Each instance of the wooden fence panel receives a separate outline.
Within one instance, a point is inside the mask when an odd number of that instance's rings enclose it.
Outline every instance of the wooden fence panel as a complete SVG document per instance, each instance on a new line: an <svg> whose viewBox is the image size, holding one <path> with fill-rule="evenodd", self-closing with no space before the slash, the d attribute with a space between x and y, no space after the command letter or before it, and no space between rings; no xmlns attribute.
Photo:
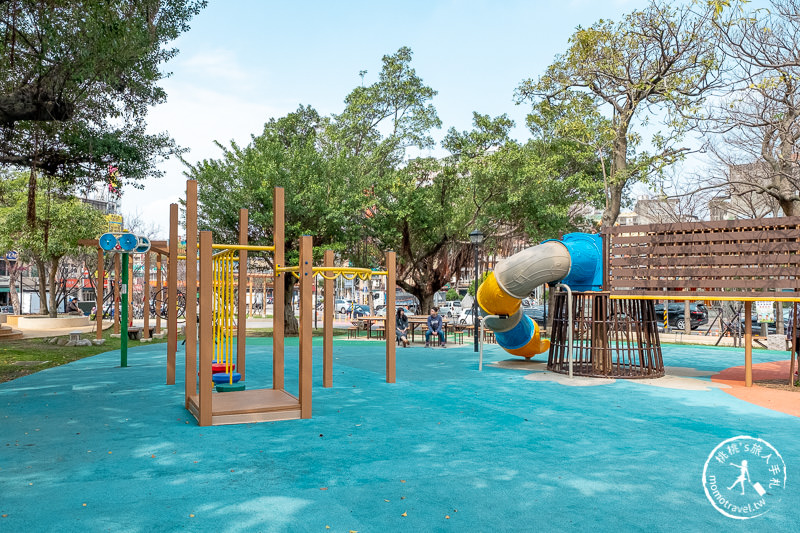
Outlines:
<svg viewBox="0 0 800 533"><path fill-rule="evenodd" d="M608 230L609 264L609 284L612 298L650 298L707 300L734 299L763 300L800 300L800 217L686 223L652 224L633 226L617 226Z"/></svg>

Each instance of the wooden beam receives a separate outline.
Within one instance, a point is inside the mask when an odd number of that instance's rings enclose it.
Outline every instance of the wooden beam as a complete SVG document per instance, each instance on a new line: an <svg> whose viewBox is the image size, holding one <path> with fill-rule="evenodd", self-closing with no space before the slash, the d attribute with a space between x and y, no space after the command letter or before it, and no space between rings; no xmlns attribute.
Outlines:
<svg viewBox="0 0 800 533"><path fill-rule="evenodd" d="M185 399L188 405L189 398L197 394L197 337L198 333L197 320L197 256L189 254L186 260L186 304L185 371ZM193 250L197 248L197 180L187 180L186 213L186 242L187 250Z"/></svg>
<svg viewBox="0 0 800 533"><path fill-rule="evenodd" d="M332 387L332 358L333 314L335 305L334 280L324 277L323 288L324 299L323 322L323 387ZM333 250L326 250L324 253L324 267L334 267L334 254ZM329 274L325 275L329 277L333 277Z"/></svg>
<svg viewBox="0 0 800 533"><path fill-rule="evenodd" d="M170 205L170 232L168 264L168 290L167 301L168 317L167 368L167 385L171 385L175 384L175 374L177 343L177 272L178 262L177 258L178 252L178 205L174 203Z"/></svg>
<svg viewBox="0 0 800 533"><path fill-rule="evenodd" d="M275 271L273 281L273 389L284 390L284 342L285 328L284 324L285 304L284 276L289 275L276 270L285 266L284 207L284 188L275 186L273 204L273 234L275 250L274 255L274 263Z"/></svg>
<svg viewBox="0 0 800 533"><path fill-rule="evenodd" d="M151 256L149 252L144 254L144 276L143 283L144 281L143 292L143 324L142 339L150 339L149 325L150 313L150 278Z"/></svg>
<svg viewBox="0 0 800 533"><path fill-rule="evenodd" d="M238 300L237 317L237 367L243 381L245 377L246 351L246 319L247 319L245 298L247 286L247 258L248 254L246 250L239 250ZM248 238L249 218L247 209L240 209L239 222L239 244L244 245L248 245Z"/></svg>
<svg viewBox="0 0 800 533"><path fill-rule="evenodd" d="M386 254L386 266L387 270L386 285L386 317L385 328L386 354L386 383L396 383L396 331L395 322L396 274L396 253L389 250Z"/></svg>
<svg viewBox="0 0 800 533"><path fill-rule="evenodd" d="M301 418L311 418L312 414L312 338L313 330L312 316L314 312L312 294L312 287L314 282L312 238L309 234L300 237L300 258L299 281L300 285L299 350L300 354L299 367L299 396L301 411Z"/></svg>
<svg viewBox="0 0 800 533"><path fill-rule="evenodd" d="M114 266L114 292L113 301L114 323L113 330L115 334L120 335L120 283L121 259L120 254L114 254L113 260Z"/></svg>
<svg viewBox="0 0 800 533"><path fill-rule="evenodd" d="M753 382L752 371L752 320L751 322L752 305L752 301L746 301L744 313L745 317L745 337L744 341L745 345L745 387L752 387Z"/></svg>
<svg viewBox="0 0 800 533"><path fill-rule="evenodd" d="M162 254L157 252L157 258L156 281L156 293L160 292L163 288L162 279ZM156 318L156 325L155 332L159 334L161 333L161 309L157 307L155 310ZM163 298L163 293L160 297Z"/></svg>
<svg viewBox="0 0 800 533"><path fill-rule="evenodd" d="M212 354L213 350L212 313L212 237L210 231L200 231L200 246L199 253L200 257L199 276L200 288L199 309L199 347L200 351L199 408L199 426L208 426L212 424Z"/></svg>

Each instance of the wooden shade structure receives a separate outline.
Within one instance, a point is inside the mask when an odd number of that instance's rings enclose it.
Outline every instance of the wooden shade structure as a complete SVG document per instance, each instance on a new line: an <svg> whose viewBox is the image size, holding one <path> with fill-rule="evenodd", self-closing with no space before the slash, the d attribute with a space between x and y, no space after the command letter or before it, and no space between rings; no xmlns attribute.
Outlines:
<svg viewBox="0 0 800 533"><path fill-rule="evenodd" d="M800 301L800 217L756 219L611 227L608 236L608 274L612 298L739 301L745 301L745 385L752 386L752 338L751 307L753 301Z"/></svg>

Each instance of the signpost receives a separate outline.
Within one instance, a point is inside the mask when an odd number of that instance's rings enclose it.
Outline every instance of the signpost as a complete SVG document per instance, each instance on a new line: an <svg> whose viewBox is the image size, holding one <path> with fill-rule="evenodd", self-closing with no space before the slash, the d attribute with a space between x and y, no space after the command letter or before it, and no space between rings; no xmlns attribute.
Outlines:
<svg viewBox="0 0 800 533"><path fill-rule="evenodd" d="M150 248L150 242L147 237L134 235L130 233L105 233L98 240L99 245L104 251L112 253L120 253L122 257L120 292L121 302L120 322L121 326L121 367L127 367L128 325L128 291L129 253L147 253ZM101 308L98 312L102 313Z"/></svg>

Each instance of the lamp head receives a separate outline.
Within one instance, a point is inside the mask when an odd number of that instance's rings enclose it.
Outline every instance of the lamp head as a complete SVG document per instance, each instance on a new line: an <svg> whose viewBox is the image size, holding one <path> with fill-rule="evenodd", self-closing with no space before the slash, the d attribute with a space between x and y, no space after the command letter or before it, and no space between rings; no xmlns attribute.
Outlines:
<svg viewBox="0 0 800 533"><path fill-rule="evenodd" d="M477 245L481 245L484 239L484 235L480 230L476 229L469 234L469 237L472 244Z"/></svg>

